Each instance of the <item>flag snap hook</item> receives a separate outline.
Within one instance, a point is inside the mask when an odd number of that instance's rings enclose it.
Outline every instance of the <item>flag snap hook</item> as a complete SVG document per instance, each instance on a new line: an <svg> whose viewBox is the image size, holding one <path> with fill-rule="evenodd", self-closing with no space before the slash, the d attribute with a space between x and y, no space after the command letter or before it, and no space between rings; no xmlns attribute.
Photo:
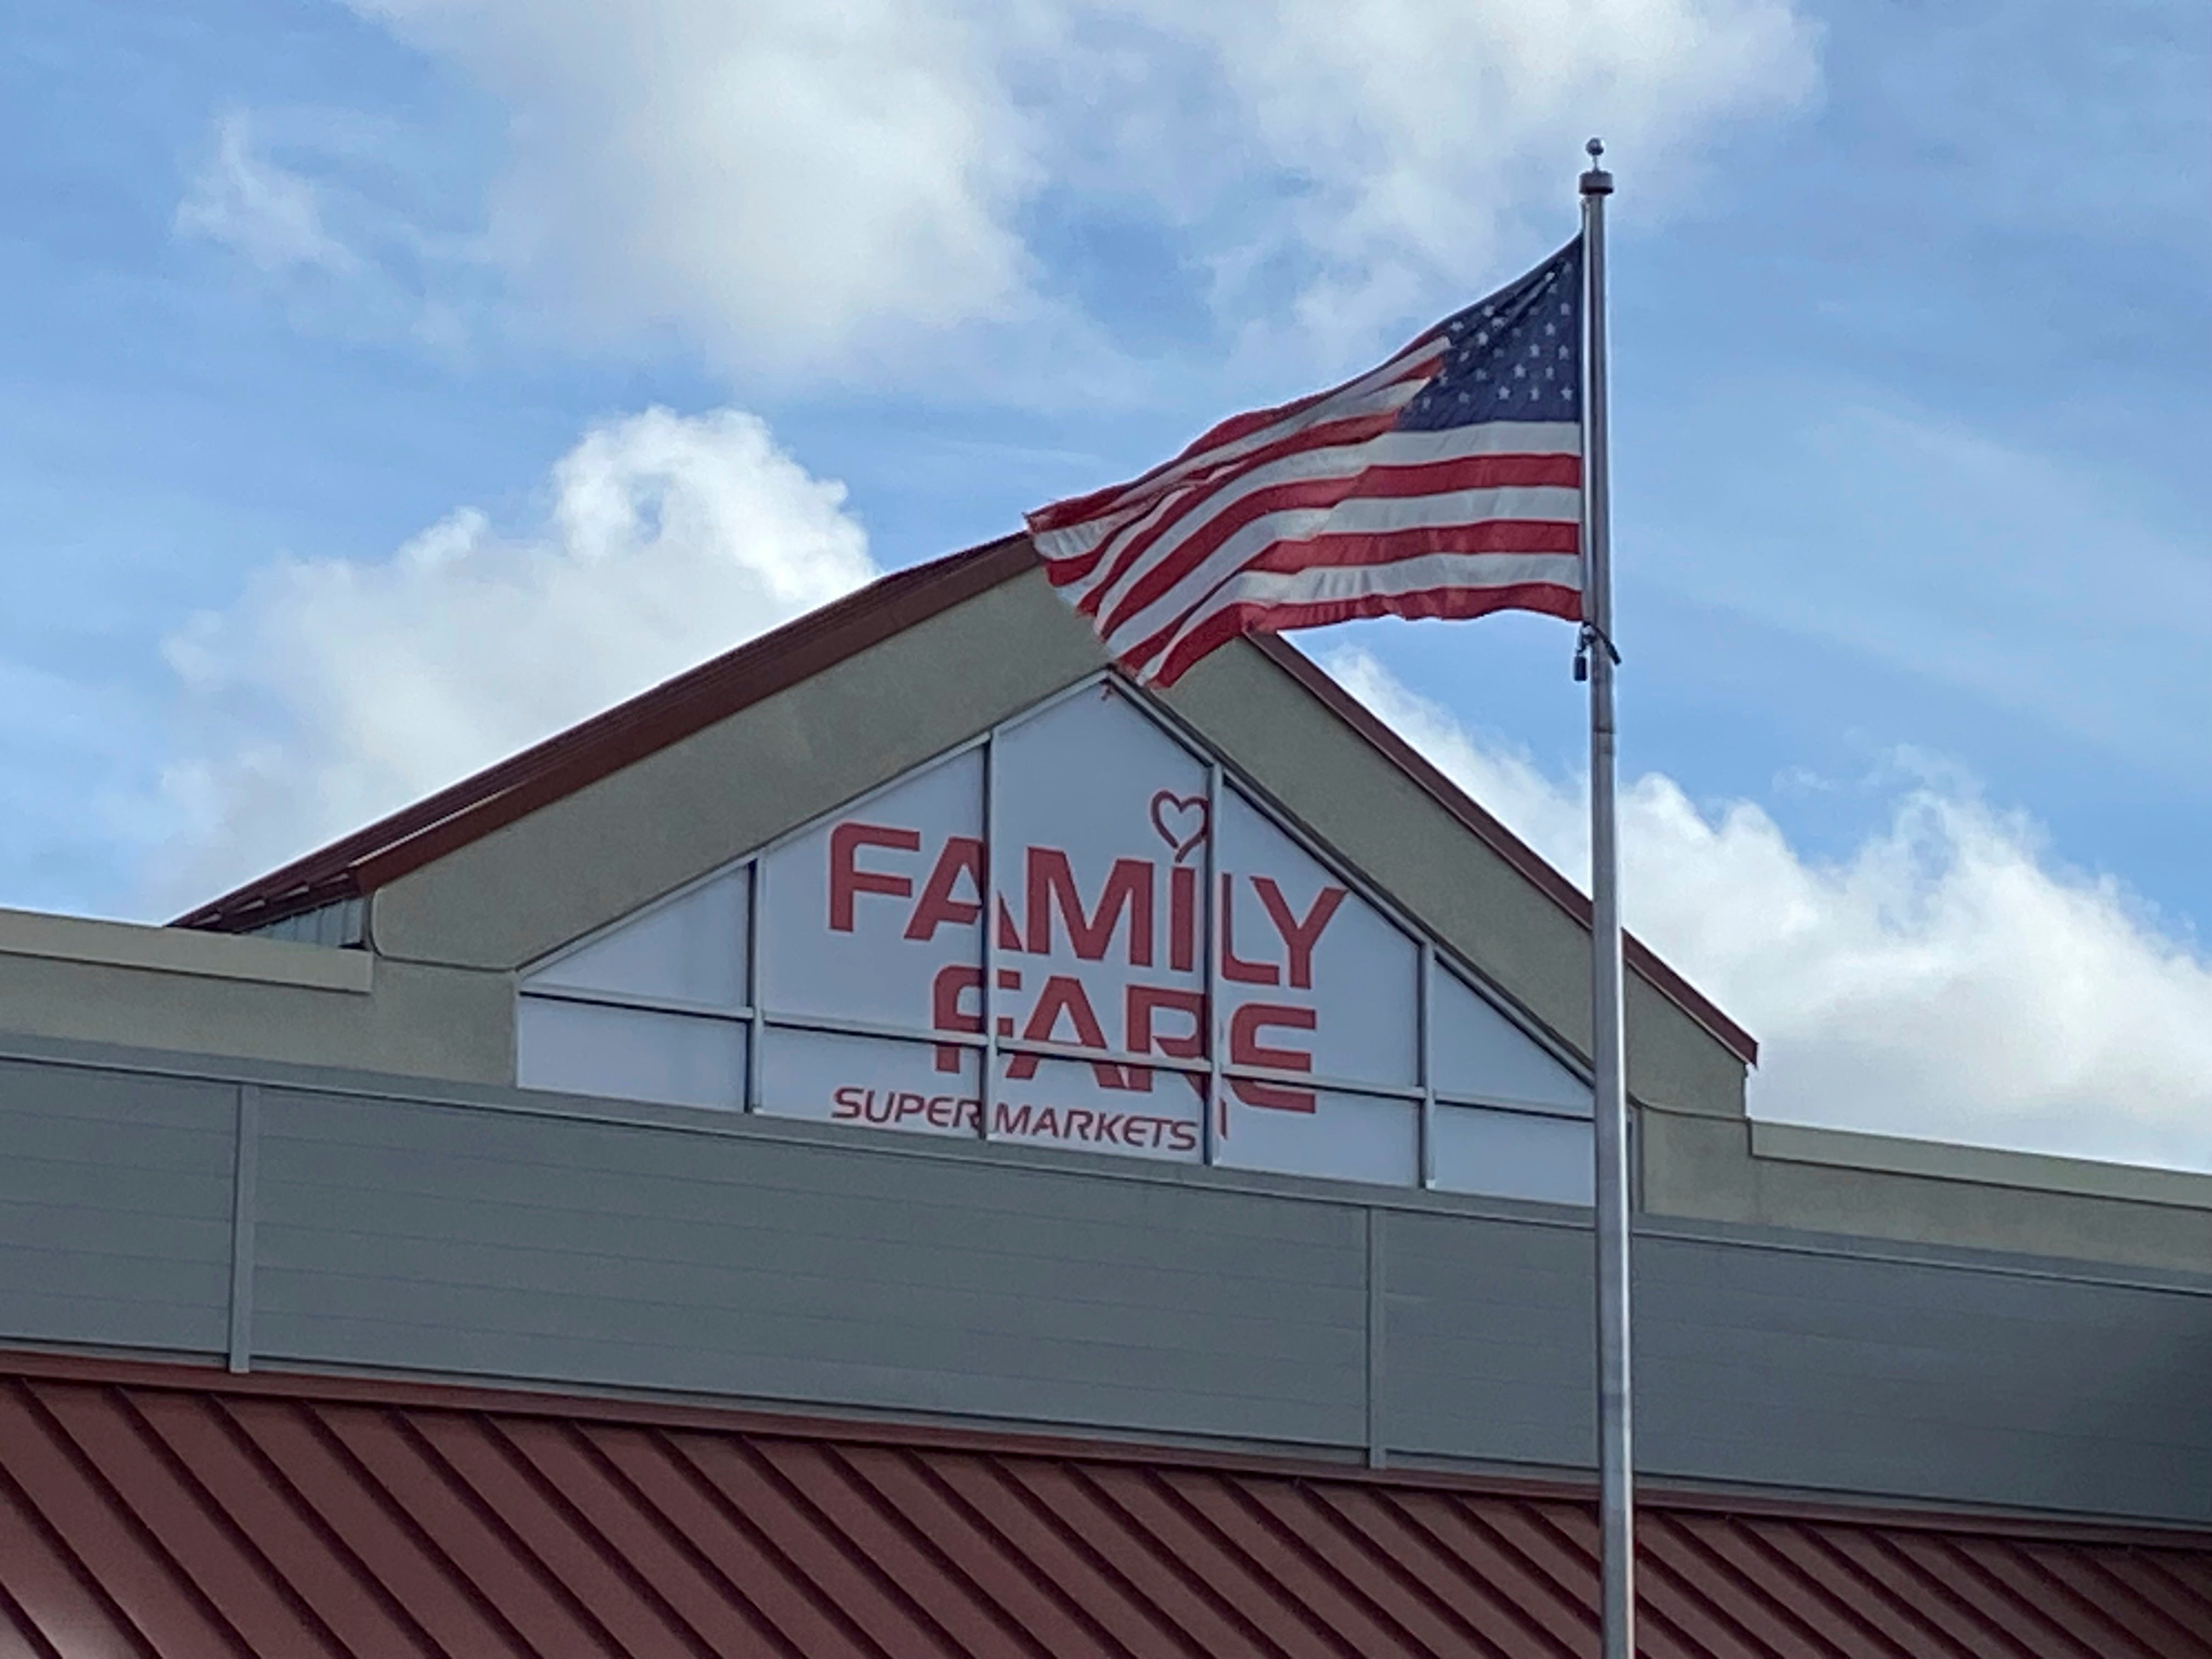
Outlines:
<svg viewBox="0 0 2212 1659"><path fill-rule="evenodd" d="M1589 651L1593 643L1601 644L1614 665L1619 666L1622 660L1621 654L1608 635L1594 623L1584 621L1579 627L1573 663L1573 678L1577 684L1587 682L1589 676Z"/></svg>

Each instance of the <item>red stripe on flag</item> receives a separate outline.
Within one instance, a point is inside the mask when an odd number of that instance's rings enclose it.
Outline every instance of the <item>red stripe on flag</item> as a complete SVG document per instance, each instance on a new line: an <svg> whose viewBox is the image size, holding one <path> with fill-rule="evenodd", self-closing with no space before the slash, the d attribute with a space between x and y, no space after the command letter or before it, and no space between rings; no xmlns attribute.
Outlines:
<svg viewBox="0 0 2212 1659"><path fill-rule="evenodd" d="M1480 489L1521 487L1579 487L1581 459L1571 455L1478 455L1410 466L1374 466L1339 477L1296 480L1256 489L1223 505L1217 515L1168 550L1114 604L1099 622L1101 635L1109 635L1169 592L1239 531L1269 514L1284 511L1331 508L1355 500L1383 499L1406 500ZM1096 588L1078 603L1079 611L1096 615L1103 592Z"/></svg>
<svg viewBox="0 0 2212 1659"><path fill-rule="evenodd" d="M1317 568L1352 568L1378 566L1436 553L1473 555L1573 555L1580 551L1580 527L1576 522L1551 520L1491 520L1465 524L1412 527L1376 534L1328 536L1278 541L1238 567L1224 580L1249 573L1290 574Z"/></svg>
<svg viewBox="0 0 2212 1659"><path fill-rule="evenodd" d="M1194 441L1175 457L1127 482L1046 507L1028 516L1027 523L1033 534L1057 530L1108 514L1117 506L1171 478L1180 469L1212 452L1230 447L1271 426L1310 412L1376 377L1382 370L1371 370L1329 390L1269 409L1230 417ZM1401 372L1376 385L1394 385L1414 379L1425 380L1434 373L1442 350L1407 362L1407 356L1431 338L1426 334L1413 342L1385 368L1398 367Z"/></svg>
<svg viewBox="0 0 2212 1659"><path fill-rule="evenodd" d="M1508 609L1529 611L1577 622L1581 619L1581 594L1577 590L1551 584L1524 584L1494 589L1445 586L1393 594L1365 594L1341 599L1292 604L1243 602L1229 606L1199 625L1162 660L1151 681L1160 687L1170 686L1203 657L1240 633L1273 633L1390 615L1410 619L1470 619ZM1130 672L1143 675L1143 659L1134 652L1117 660Z"/></svg>
<svg viewBox="0 0 2212 1659"><path fill-rule="evenodd" d="M1475 523L1418 526L1381 533L1352 533L1285 539L1262 550L1260 559L1282 553L1298 561L1278 571L1249 560L1238 565L1144 639L1114 655L1124 665L1140 664L1170 647L1188 621L1222 590L1249 572L1267 568L1271 574L1320 568L1383 568L1391 564L1437 554L1507 556L1521 555L1558 556L1579 551L1579 526L1547 520L1528 525L1534 544L1516 544L1500 536L1503 545L1486 545L1490 525L1520 521L1486 520ZM1368 596L1383 607L1361 615L1395 614L1390 608L1399 595L1385 592Z"/></svg>
<svg viewBox="0 0 2212 1659"><path fill-rule="evenodd" d="M1127 526L1107 536L1091 553L1054 562L1077 568L1077 578L1092 569L1111 550L1114 564L1098 580L1097 589L1111 588L1137 558L1193 507L1213 498L1261 467L1298 453L1365 442L1395 428L1398 412L1386 410L1322 423L1255 449L1222 465L1218 472L1200 472L1160 493L1159 501L1175 503L1158 520L1133 534ZM1158 503L1130 503L1126 508L1133 523L1142 520ZM1096 589L1077 608L1091 615L1098 600Z"/></svg>
<svg viewBox="0 0 2212 1659"><path fill-rule="evenodd" d="M1236 631L1279 631L1356 617L1478 616L1515 607L1571 617L1579 615L1582 444L1571 387L1477 384L1506 374L1505 352L1523 356L1520 335L1492 340L1472 308L1424 333L1379 367L1327 392L1220 422L1170 461L1126 483L1040 508L1027 519L1050 578L1125 668L1168 682ZM1546 266L1494 298L1516 304L1557 272ZM1439 385L1449 362L1467 383Z"/></svg>

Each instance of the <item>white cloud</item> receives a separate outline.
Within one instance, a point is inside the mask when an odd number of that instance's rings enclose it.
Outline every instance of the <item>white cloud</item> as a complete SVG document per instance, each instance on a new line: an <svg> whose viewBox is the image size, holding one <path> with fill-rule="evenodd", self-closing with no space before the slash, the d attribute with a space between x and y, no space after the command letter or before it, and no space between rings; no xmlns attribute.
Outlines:
<svg viewBox="0 0 2212 1659"><path fill-rule="evenodd" d="M1815 87L1815 32L1787 0L351 0L413 46L456 62L503 100L510 114L511 169L493 207L491 246L503 259L609 329L672 325L744 365L865 367L880 380L885 357L915 356L918 334L975 323L1066 323L1046 301L1071 275L1042 271L1024 216L1051 191L1063 218L1102 198L1174 228L1243 316L1251 309L1243 276L1291 264L1301 325L1342 342L1496 273L1500 229L1536 198L1564 222L1581 138L1603 128L1645 183L1680 177L1721 125L1802 106Z"/></svg>
<svg viewBox="0 0 2212 1659"><path fill-rule="evenodd" d="M180 684L185 750L164 775L164 791L181 825L155 897L180 904L204 898L861 584L876 574L860 526L845 512L843 486L812 477L780 448L757 418L728 409L690 418L657 409L595 427L552 469L545 522L530 535L504 537L471 507L448 515L379 563L284 559L258 572L230 610L198 616L164 647Z"/></svg>
<svg viewBox="0 0 2212 1659"><path fill-rule="evenodd" d="M2069 872L2051 859L2031 823L1990 809L1953 781L1931 781L1899 796L1887 826L1840 861L1814 860L1793 849L1769 815L1748 801L1701 811L1669 778L1649 775L1622 792L1623 902L1630 926L1762 1041L1752 1108L1762 1117L2069 1154L2212 1170L2212 964L2112 880ZM1442 708L1413 695L1365 653L1342 650L1327 659L1332 673L1527 840L1577 878L1589 868L1585 787L1545 777L1522 757L1472 736Z"/></svg>
<svg viewBox="0 0 2212 1659"><path fill-rule="evenodd" d="M428 228L394 180L410 168L411 146L404 131L388 120L313 105L221 112L210 124L207 154L173 218L176 235L225 248L251 271L256 288L283 303L292 323L306 332L357 340L409 339L450 359L465 359L496 276L488 268L479 237Z"/></svg>
<svg viewBox="0 0 2212 1659"><path fill-rule="evenodd" d="M1175 0L1126 0L1126 9L1200 46L1254 165L1294 186L1292 205L1261 238L1297 246L1317 270L1297 308L1300 326L1336 331L1387 320L1438 282L1449 286L1495 266L1500 229L1521 210L1541 203L1547 223L1565 222L1582 139L1602 132L1644 191L1679 178L1717 127L1735 118L1778 113L1803 106L1817 87L1816 33L1786 0L1529 0L1475 6L1438 0L1227 0L1197 7ZM1158 166L1176 167L1185 134L1169 131Z"/></svg>
<svg viewBox="0 0 2212 1659"><path fill-rule="evenodd" d="M275 276L305 269L348 277L362 269L360 257L329 229L318 187L307 177L284 167L257 146L252 122L243 112L230 112L217 118L214 129L214 152L194 179L173 216L177 232L222 244L264 274Z"/></svg>
<svg viewBox="0 0 2212 1659"><path fill-rule="evenodd" d="M915 0L355 0L409 42L459 62L502 99L509 111L513 168L492 207L492 247L588 316L617 329L674 324L742 359L787 366L884 344L900 328L936 329L1020 307L1027 260L1012 217L1034 179L1027 127L979 33L956 9Z"/></svg>

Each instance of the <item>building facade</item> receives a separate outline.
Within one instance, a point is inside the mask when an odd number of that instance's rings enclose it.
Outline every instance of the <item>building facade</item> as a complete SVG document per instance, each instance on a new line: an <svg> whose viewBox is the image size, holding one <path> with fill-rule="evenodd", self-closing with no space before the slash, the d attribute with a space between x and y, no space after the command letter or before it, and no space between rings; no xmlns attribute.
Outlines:
<svg viewBox="0 0 2212 1659"><path fill-rule="evenodd" d="M1158 698L1117 678L1014 539L893 576L161 928L0 914L0 1638L34 1653L1528 1654L1595 1651L1587 905L1569 884L1287 646L1241 641ZM1630 951L1639 1421L1649 1651L1677 1654L2212 1654L2212 1179L1757 1123L1743 1109L1753 1038L1640 945Z"/></svg>

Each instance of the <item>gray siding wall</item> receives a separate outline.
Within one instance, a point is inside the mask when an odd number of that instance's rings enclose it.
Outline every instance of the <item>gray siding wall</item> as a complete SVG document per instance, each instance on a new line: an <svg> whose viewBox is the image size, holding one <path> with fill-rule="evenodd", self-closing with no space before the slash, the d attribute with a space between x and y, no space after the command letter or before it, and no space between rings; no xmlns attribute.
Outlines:
<svg viewBox="0 0 2212 1659"><path fill-rule="evenodd" d="M71 1344L121 1344L159 1350L220 1352L225 1347L230 1292L237 1088L188 1078L57 1066L0 1058L0 1338Z"/></svg>
<svg viewBox="0 0 2212 1659"><path fill-rule="evenodd" d="M872 1156L870 1149L286 1092L264 1097L255 1306L257 1352L289 1358L966 1414L1280 1441L1357 1443L1362 1437L1365 1300L1359 1213L1350 1206L1295 1203L954 1159Z"/></svg>
<svg viewBox="0 0 2212 1659"><path fill-rule="evenodd" d="M1591 1461L1589 1236L1573 1212L1190 1170L471 1088L180 1060L55 1047L0 1062L0 1341L191 1353L267 1368L333 1367L956 1419L1051 1431L1182 1438L1260 1449L1560 1472ZM2201 1405L2212 1363L2212 1280L1705 1224L1651 1221L1637 1247L1642 1467L1656 1478L1818 1492L2212 1523L2212 1416Z"/></svg>

